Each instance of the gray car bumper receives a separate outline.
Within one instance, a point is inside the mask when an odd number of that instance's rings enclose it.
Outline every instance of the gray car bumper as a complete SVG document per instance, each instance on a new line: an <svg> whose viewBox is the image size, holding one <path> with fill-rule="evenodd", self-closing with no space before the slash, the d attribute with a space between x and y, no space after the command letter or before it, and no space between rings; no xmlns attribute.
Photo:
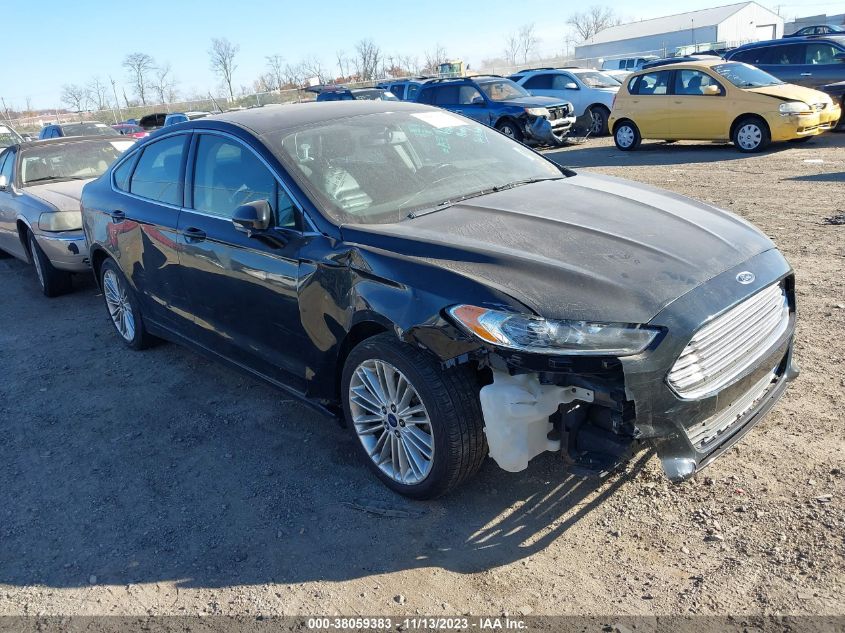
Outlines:
<svg viewBox="0 0 845 633"><path fill-rule="evenodd" d="M82 231L72 231L52 234L46 233L35 234L36 241L53 266L58 269L73 272L85 272L91 269L88 254L88 246Z"/></svg>

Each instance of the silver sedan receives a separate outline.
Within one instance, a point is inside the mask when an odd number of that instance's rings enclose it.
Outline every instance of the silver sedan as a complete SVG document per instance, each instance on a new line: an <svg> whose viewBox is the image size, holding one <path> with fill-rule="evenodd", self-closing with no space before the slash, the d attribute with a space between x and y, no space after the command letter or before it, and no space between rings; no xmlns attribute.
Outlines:
<svg viewBox="0 0 845 633"><path fill-rule="evenodd" d="M86 137L66 137L57 139L17 143L0 152L0 257L4 252L33 264L43 293L50 298L71 289L71 274L89 271L88 249L82 230L80 200L83 186L106 171L109 165L135 142L124 138Z"/></svg>

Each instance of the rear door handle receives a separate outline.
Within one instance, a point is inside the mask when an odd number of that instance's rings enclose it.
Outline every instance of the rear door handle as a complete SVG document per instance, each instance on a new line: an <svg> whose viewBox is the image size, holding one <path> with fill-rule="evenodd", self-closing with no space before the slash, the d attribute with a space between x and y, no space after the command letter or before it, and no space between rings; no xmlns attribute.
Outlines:
<svg viewBox="0 0 845 633"><path fill-rule="evenodd" d="M118 223L123 222L126 218L125 213L121 210L115 210L106 213L111 217L113 223Z"/></svg>
<svg viewBox="0 0 845 633"><path fill-rule="evenodd" d="M807 77L812 76L812 73L806 72L807 73L802 73L799 75Z"/></svg>
<svg viewBox="0 0 845 633"><path fill-rule="evenodd" d="M195 242L202 241L206 239L206 232L198 228L194 227L189 227L182 231L187 241Z"/></svg>

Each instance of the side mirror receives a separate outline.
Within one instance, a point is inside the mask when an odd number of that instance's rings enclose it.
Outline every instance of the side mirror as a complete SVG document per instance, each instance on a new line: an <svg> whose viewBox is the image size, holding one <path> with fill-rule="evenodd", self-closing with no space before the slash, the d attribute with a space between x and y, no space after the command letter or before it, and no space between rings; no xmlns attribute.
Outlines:
<svg viewBox="0 0 845 633"><path fill-rule="evenodd" d="M272 218L271 208L268 200L258 200L240 206L235 211L232 218L232 222L238 230L244 231L250 234L254 231L263 231L269 228Z"/></svg>
<svg viewBox="0 0 845 633"><path fill-rule="evenodd" d="M0 191L6 191L8 186L8 181L7 176L4 175L0 175Z"/></svg>
<svg viewBox="0 0 845 633"><path fill-rule="evenodd" d="M568 83L564 84L564 89L569 90L577 90L579 89L578 85L574 82L566 82Z"/></svg>
<svg viewBox="0 0 845 633"><path fill-rule="evenodd" d="M721 90L718 86L710 84L704 87L703 92L704 95L713 96L717 96L721 94Z"/></svg>
<svg viewBox="0 0 845 633"><path fill-rule="evenodd" d="M483 97L477 96L472 99L471 104L472 105L485 105L485 102Z"/></svg>

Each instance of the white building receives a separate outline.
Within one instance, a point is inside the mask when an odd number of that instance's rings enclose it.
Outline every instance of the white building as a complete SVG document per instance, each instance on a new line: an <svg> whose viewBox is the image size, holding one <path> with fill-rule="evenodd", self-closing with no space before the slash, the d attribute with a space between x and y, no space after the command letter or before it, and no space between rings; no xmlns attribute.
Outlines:
<svg viewBox="0 0 845 633"><path fill-rule="evenodd" d="M587 41L575 48L575 57L579 59L609 59L639 55L653 55L664 56L673 54L678 48L695 46L699 50L739 45L746 42L780 38L783 34L784 21L779 15L752 1L667 16L610 27L599 32Z"/></svg>

